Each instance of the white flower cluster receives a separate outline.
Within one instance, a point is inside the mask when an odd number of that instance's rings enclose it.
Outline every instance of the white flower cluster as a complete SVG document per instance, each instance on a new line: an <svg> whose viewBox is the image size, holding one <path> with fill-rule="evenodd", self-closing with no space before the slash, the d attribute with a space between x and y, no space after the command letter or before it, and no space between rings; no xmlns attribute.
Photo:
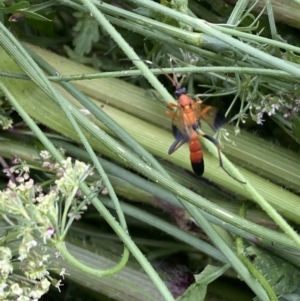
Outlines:
<svg viewBox="0 0 300 301"><path fill-rule="evenodd" d="M37 261L37 256L29 256L32 258L25 261L27 263L21 266L25 269L24 275L28 277L32 281L26 281L24 277L19 274L13 274L13 267L16 266L15 260L13 260L12 252L10 248L6 247L0 247L0 300L37 301L48 291L51 283L45 276L49 273L44 268L43 260L47 262L47 256L41 256L42 262ZM41 270L39 274L35 273L37 269ZM14 265L11 263L14 262Z"/></svg>
<svg viewBox="0 0 300 301"><path fill-rule="evenodd" d="M5 172L10 179L6 189L0 191L0 209L2 213L2 221L5 222L8 230L2 233L7 237L2 237L3 245L0 249L0 300L37 300L49 290L50 284L59 283L60 287L60 282L50 277L48 270L51 255L47 254L47 244L55 245L57 230L61 233L64 229L57 229L58 225L62 225L59 219L63 215L60 209L69 211L75 210L77 215L79 211L75 209L76 201L74 192L78 191L80 183L85 180L90 173L90 168L85 163L77 161L73 164L70 157L59 164L55 164L51 165L51 169L55 170L61 176L49 190L45 194L40 186L34 184L34 180L30 178L28 165L16 159L12 162L19 165L6 169ZM72 208L61 206L67 198L73 193ZM49 154L44 151L40 156L45 159L50 159ZM18 270L18 273L14 273L14 269ZM46 165L50 165L44 162L43 166Z"/></svg>
<svg viewBox="0 0 300 301"><path fill-rule="evenodd" d="M267 95L261 99L259 104L252 103L250 107L250 112L253 119L259 124L263 124L264 120L263 118L264 114L271 116L279 113L285 118L291 117L297 114L300 110L300 99L292 96L293 95L287 95L283 94L281 95ZM255 112L251 111L255 108Z"/></svg>

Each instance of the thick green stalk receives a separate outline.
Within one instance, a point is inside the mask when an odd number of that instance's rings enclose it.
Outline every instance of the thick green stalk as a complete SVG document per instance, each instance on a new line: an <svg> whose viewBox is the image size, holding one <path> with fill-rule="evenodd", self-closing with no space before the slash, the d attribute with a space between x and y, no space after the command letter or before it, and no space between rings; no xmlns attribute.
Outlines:
<svg viewBox="0 0 300 301"><path fill-rule="evenodd" d="M242 165L272 180L277 181L283 186L291 187L296 190L300 190L300 179L297 171L300 167L299 161L297 155L276 145L264 141L253 134L242 132L242 134L230 139L235 142L236 146L229 143L225 144L224 152L230 154L230 157L237 161ZM105 106L106 102L122 111L126 108L127 112L142 119L164 128L170 128L170 119L165 115L165 111L161 104L157 101L148 97L144 90L133 86L121 81L109 79L97 79L94 81L78 81L75 85L88 95L103 102ZM75 73L92 73L93 69L59 57L54 54L45 51L39 48L32 48L39 54L48 59L46 60L62 74L69 72ZM231 127L225 127L233 137L234 132ZM204 122L202 126L205 132L210 130ZM111 93L111 85L116 87L113 94ZM281 208L285 208L289 204L283 203ZM280 203L284 202L288 199L284 198ZM139 135L144 135L142 130ZM212 162L207 162L208 166ZM291 166L287 170L286 166ZM101 86L101 90L97 88ZM209 176L213 178L213 174ZM173 159L167 156L166 158Z"/></svg>
<svg viewBox="0 0 300 301"><path fill-rule="evenodd" d="M156 139L161 148L160 155L166 156L164 149L167 149L168 144L172 142L170 136L166 135L155 138L152 133L158 134L157 129L153 128L149 128L149 124L145 125L145 130L138 130L137 123L139 121L129 118L125 113L124 118L125 125L131 127L130 131L134 130L137 135L149 142L149 147L153 148L153 139ZM211 166L207 171L206 175L210 175L213 180L220 181L224 186L232 185L232 188L235 192L238 187L234 181L224 175L222 171L216 170L213 166L217 166L216 162L211 156L207 155L207 165ZM274 206L287 214L285 206L282 206L282 200L289 199L292 203L294 196L288 192L285 198L281 195L286 192L280 188L276 194L266 195L268 200L273 201ZM43 115L50 118L43 118L43 122L54 128L58 131L62 131L65 135L72 136L72 131L67 131L67 125L63 123L63 119L60 124L61 125L55 124L51 120L51 114L49 104L47 104L46 110ZM120 99L128 97L128 101L132 100L136 92L141 91L137 88L133 87L130 93L126 96L128 92L123 88L118 90L117 85L118 81L114 83L115 91L114 96L118 99ZM182 162L187 168L189 164L184 150L179 150L177 154L175 152L174 156L168 156L169 160L176 162ZM111 97L110 89L111 85L108 81L107 89L105 87L105 83L102 79L100 84L96 84L96 86L101 85L102 91L98 91L95 93L103 92L103 98L109 101L109 97ZM266 187L270 186L270 191L276 187L268 182L260 179L256 182L262 193L266 193L268 191ZM35 114L37 118L41 117L41 114L35 111L34 103L32 101L32 106L28 107L32 114ZM291 213L291 218L295 217L295 220L298 220L296 213L298 206L293 206L293 209ZM95 84L89 81L88 81L83 89L87 91L87 87L91 86L91 89L95 89ZM253 180L258 176L255 176L250 174L246 176ZM45 99L43 95L38 96L38 92L35 92L38 99ZM118 114L117 118L122 123L121 115ZM94 147L99 147L96 142L93 142ZM53 120L57 120L57 116L53 116ZM139 102L140 108L143 107L141 102ZM28 91L29 95L33 95L31 91ZM126 89L128 89L129 85L125 85ZM42 104L39 100L39 107ZM149 112L154 111L149 108ZM243 188L239 190L243 193ZM56 113L57 109L53 108ZM159 113L156 118L159 118ZM296 204L298 202L295 198ZM143 97L141 92L140 96ZM278 201L275 200L279 197Z"/></svg>
<svg viewBox="0 0 300 301"><path fill-rule="evenodd" d="M100 108L96 104L92 102L86 97L84 93L74 87L71 83L65 82L60 82L61 86L80 102L83 106L91 112L93 112L93 115L97 118L103 123L112 131L117 135L120 140L130 147L135 150L136 153L152 166L162 173L165 172L159 163L155 160L153 156L148 152L139 144L124 130ZM50 74L57 74L57 70L56 70L49 64L28 47L29 54L30 53L34 59L38 62L40 66Z"/></svg>
<svg viewBox="0 0 300 301"><path fill-rule="evenodd" d="M232 219L238 219L236 222L243 226L244 231L237 227L231 226L228 222L224 223L224 221L206 212L201 211L210 222L223 227L227 230L233 233L251 241L258 241L263 245L274 248L278 247L293 250L293 245L290 240L286 238L286 236L270 229L257 225L240 218L236 215L238 210L238 204L235 205L231 203L229 204L221 201L213 201L217 205L216 209L221 207L223 211L231 215ZM135 186L134 192L129 186L129 191L124 191L116 189L117 192L124 193L124 197L129 198L136 191L138 187L176 206L182 207L176 198L168 191L117 166L114 166L113 164L102 159L99 159L109 176L113 184L122 185L119 181L115 182L112 176L120 177ZM6 158L10 158L13 149L16 156L26 160L28 164L36 165L37 169L40 165L40 158L36 149L17 142L12 140L13 141L3 141L0 145L0 154ZM68 153L82 160L86 161L90 160L88 156L83 150L77 149L75 151L73 146L60 140L58 141L54 141L54 145L66 149ZM140 213L136 218L140 218L142 222L144 217L143 217ZM162 205L155 200L155 206L160 206ZM247 218L250 219L250 217L247 213ZM26 136L22 136L23 140Z"/></svg>
<svg viewBox="0 0 300 301"><path fill-rule="evenodd" d="M132 86L120 81L114 80L113 83L108 79L96 80L96 83L90 81L78 82L78 86L89 95L96 96L123 109L125 106L127 111L146 120L148 120L164 126L169 127L170 120L165 116L161 109L161 105L155 101L151 100L144 102L145 94L141 89ZM268 153L267 150L267 145L253 141L253 135L243 142L244 134L235 138L236 147L229 145L226 146L225 151L228 149L233 156L238 156L239 160L243 160L242 164L247 164L247 160L251 162L256 158L258 161L254 168L265 167L266 171L273 171L274 179L277 175L278 182L283 182L287 179L291 179L295 178L294 183L299 185L298 173L284 174L287 172L286 165L297 166L297 160L291 163L293 161L285 161L289 155L287 154L282 155L282 150L276 146L270 145ZM273 195L266 196L269 201L275 196L273 204L277 208L287 216L293 219L293 213L295 213L295 220L297 219L295 209L298 207L293 205L293 199L292 195L285 197L277 193ZM90 72L92 69L72 62L70 65L66 59L62 65L61 63L63 59L50 55L47 60L55 65L64 67L76 73L76 69L85 72ZM166 137L160 137L162 151L158 154L179 163L183 166L188 167L189 163L184 154L175 158L164 155L163 149L167 149L169 143ZM146 129L148 124L144 130L137 131L133 120L131 130L135 130L136 134L140 136L139 140L144 137L151 146L153 139L151 135L147 138L149 130ZM218 174L215 170L210 168L206 173L210 178L218 181ZM229 183L234 186L233 182L220 174L220 183L227 185ZM277 152L283 159L281 160L276 159L276 164L267 164ZM207 166L214 165L216 161L212 160L210 156L206 156ZM264 192L269 191L263 186L271 183L259 182L260 190ZM285 210L291 206L291 216L286 215ZM110 94L112 83L116 89L114 94ZM47 55L47 52L37 49L41 55ZM121 120L121 115L119 114L112 117ZM252 157L251 152L257 150L256 155ZM58 69L58 72L65 73L64 69ZM128 117L125 117L124 122L128 124ZM233 190L239 189L236 184ZM101 86L101 91L96 87ZM157 132L154 128L152 132ZM102 109L106 110L107 106ZM266 150L265 157L263 155ZM295 200L295 204L299 201Z"/></svg>
<svg viewBox="0 0 300 301"><path fill-rule="evenodd" d="M153 181L159 183L170 190L174 193L185 198L187 195L190 199L191 196L196 197L190 191L168 179L156 171L151 169L151 168L139 159L132 155L132 153L118 145L108 136L99 129L82 115L78 113L76 109L69 105L69 108L74 115L83 126L87 129L96 137L106 143L107 147L114 151L117 148L119 154L132 166L136 168L139 172L148 177ZM107 221L119 235L126 245L136 257L143 266L145 270L156 284L157 284L158 288L168 301L173 299L166 287L161 282L152 268L141 256L140 252L129 238L112 223L110 216L106 216ZM255 284L253 279L248 277L247 270L241 269L240 273L247 282L250 287L256 292L258 296L264 296L263 292L260 287ZM234 268L238 269L239 263L231 250L232 256L228 256L229 252L225 255L232 264ZM93 203L97 210L106 214L105 209L101 203L97 202L93 202ZM218 236L211 226L206 235L214 237ZM225 243L220 239L215 242L220 243L218 247L223 251ZM196 222L200 224L203 222L198 216ZM56 108L56 119L59 111ZM83 190L83 192L88 194L87 190ZM178 192L178 188L183 191L182 192ZM189 213L193 215L193 211ZM51 104L54 105L53 101Z"/></svg>
<svg viewBox="0 0 300 301"><path fill-rule="evenodd" d="M222 73L235 73L240 74L259 75L263 75L277 77L277 75L280 79L284 79L300 83L294 76L287 73L288 72L281 71L274 69L269 69L249 67L207 66L202 67L194 66L190 66L188 67L164 68L163 71L161 69L153 68L150 69L153 74L157 75L165 73L170 74L174 71L181 74L190 73ZM49 80L53 82L76 81L80 81L89 79L108 78L128 77L133 76L137 76L142 75L141 70L123 70L125 71L103 72L78 74L55 76L56 75L48 76ZM7 77L26 80L30 80L27 75L9 73L1 71L0 75Z"/></svg>

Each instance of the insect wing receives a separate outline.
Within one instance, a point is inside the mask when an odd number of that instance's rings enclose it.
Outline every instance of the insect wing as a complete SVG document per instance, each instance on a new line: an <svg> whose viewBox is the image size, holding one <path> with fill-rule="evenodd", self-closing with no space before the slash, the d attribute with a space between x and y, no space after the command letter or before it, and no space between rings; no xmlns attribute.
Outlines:
<svg viewBox="0 0 300 301"><path fill-rule="evenodd" d="M198 120L202 119L215 131L221 127L225 124L225 116L222 114L220 112L217 108L210 106L202 105L198 105L197 102L194 106L194 110Z"/></svg>
<svg viewBox="0 0 300 301"><path fill-rule="evenodd" d="M188 142L190 137L191 137L192 131L192 130L189 126L185 124L185 120L183 111L179 106L174 113L174 114L172 122L172 131L175 138L176 138L176 140L178 136L182 136L177 139L185 140L185 142Z"/></svg>

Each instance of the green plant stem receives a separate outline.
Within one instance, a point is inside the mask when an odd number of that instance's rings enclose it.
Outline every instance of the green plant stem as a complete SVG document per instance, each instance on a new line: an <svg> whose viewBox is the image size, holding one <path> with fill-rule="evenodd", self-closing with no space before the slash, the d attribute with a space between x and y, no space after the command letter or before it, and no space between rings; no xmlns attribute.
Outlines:
<svg viewBox="0 0 300 301"><path fill-rule="evenodd" d="M241 18L247 6L250 1L248 0L238 0L234 7L234 8L227 22L228 25L237 25Z"/></svg>
<svg viewBox="0 0 300 301"><path fill-rule="evenodd" d="M274 16L272 5L271 1L267 0L266 3L268 17L269 23L272 39L277 40L278 40L277 33L277 31ZM278 47L276 47L276 55L279 56L280 54Z"/></svg>
<svg viewBox="0 0 300 301"><path fill-rule="evenodd" d="M238 227L242 225L238 220L235 224L235 219L229 218L227 217L232 215L222 214L223 209L217 210L202 198L202 199L198 197L194 194L188 195L192 192L188 191L185 194L185 191L180 191L180 187L175 186L173 191L177 192L178 187L181 195L188 200L194 202L194 204L199 206L203 208L207 211L215 215L228 222L233 224ZM38 113L34 108L38 105L33 102L34 98L32 100L28 109L38 121L41 116L51 116L49 109L49 101L46 100L45 95L39 95L36 90L35 94L38 100L39 108ZM72 132L68 131L68 125L61 122L60 127L57 127L57 124L52 124L47 118L43 118L41 121L51 127L59 131L63 130L64 134L75 139L77 137L72 136ZM28 95L32 95L33 92L30 90L26 90L22 89L22 100L29 93ZM140 166L138 161L135 166L144 173L149 168L147 167L143 168L144 165ZM47 110L43 111L42 103L41 103L40 99L45 99L47 106ZM54 119L57 120L58 116L58 109L54 108L51 108L55 113ZM96 131L95 135L98 135L98 139L103 139L100 135L99 137L100 131ZM93 142L94 147L98 149L97 143ZM110 149L115 150L116 148L112 144ZM14 92L17 93L17 87L14 86ZM129 163L128 158L125 158L125 161ZM223 180L227 180L227 178L222 177ZM94 126L91 126L91 129L94 130ZM122 94L124 97L124 92L122 89ZM163 141L160 137L158 141ZM155 183L158 179L154 178ZM214 177L215 179L217 175L215 173ZM191 195L193 199L189 199ZM135 123L135 129L136 127L136 120ZM166 140L166 137L162 138ZM27 85L28 89L30 87ZM153 137L151 143L153 142ZM124 153L122 151L121 155ZM23 104L26 105L26 102ZM81 115L78 117L82 117ZM119 157L122 158L122 156Z"/></svg>
<svg viewBox="0 0 300 301"><path fill-rule="evenodd" d="M235 226L231 226L227 221L225 222L221 219L217 218L210 214L204 211L201 211L210 222L223 227L227 230L233 233L253 242L257 242L267 247L277 248L282 252L282 248L296 251L297 249L291 241L283 234L258 225L241 218L232 212L227 210L223 207L219 207L217 202L216 210L220 211L221 210L231 216L231 219L238 219L236 223L243 226L244 231ZM163 200L167 201L176 206L182 207L178 200L170 193L166 190L132 173L101 158L101 164L109 176L113 175L121 178L141 189L145 190ZM13 152L15 156L25 160L27 163L38 164L37 167L40 166L40 160L38 152L33 148L12 140L5 140L0 145L0 154L6 158L10 158L12 150L18 150ZM86 161L90 160L88 155L84 150L76 148L68 143L58 140L54 140L53 142L56 147L60 147L66 150L66 152L79 159ZM142 220L145 218L139 213L134 217ZM130 192L125 192L125 196L128 196ZM32 166L32 168L36 168L36 166Z"/></svg>
<svg viewBox="0 0 300 301"><path fill-rule="evenodd" d="M75 267L91 275L97 276L98 277L111 276L120 272L126 265L128 261L129 257L129 252L127 248L124 248L124 252L122 257L121 259L115 267L111 269L101 270L89 267L84 263L84 264L78 261L78 259L71 255L66 246L64 241L55 241L54 245L63 257L64 258Z"/></svg>
<svg viewBox="0 0 300 301"><path fill-rule="evenodd" d="M152 86L155 87L157 91L163 98L175 103L174 99L163 86L153 74L144 62L140 60L140 57L135 53L133 49L123 38L119 33L109 22L104 16L95 6L90 0L80 0L88 9L103 28L105 28L108 33L113 39L116 43L124 52L127 56L136 66L142 73Z"/></svg>
<svg viewBox="0 0 300 301"><path fill-rule="evenodd" d="M186 73L236 73L240 74L261 75L276 77L278 76L281 79L286 79L293 80L298 83L300 82L294 76L289 74L286 72L274 69L255 68L247 67L239 67L217 66L203 67L191 66L189 67L174 67L174 71L170 68L164 68L163 71L159 69L153 68L150 69L153 74L157 75L165 73L172 74L173 72L185 74ZM88 74L82 74L64 75L56 76L52 75L47 77L50 81L54 82L77 81L90 79L105 78L114 78L123 77L138 76L142 74L140 70L123 70L125 71L105 72L100 72ZM6 77L25 80L30 80L30 78L26 75L10 73L1 71L0 75ZM51 74L54 72L48 72Z"/></svg>
<svg viewBox="0 0 300 301"><path fill-rule="evenodd" d="M97 8L103 12L117 17L121 17L130 20L141 20L140 24L143 26L147 26L151 29L153 24L157 24L156 30L163 33L163 32L167 35L172 35L172 31L181 30L177 28L172 28L171 32L168 30L170 26L163 23L159 23L151 19L125 10L98 0L92 0L92 2ZM209 24L208 22L186 15L154 2L150 2L147 0L129 0L141 7L146 7L152 10L154 10L163 15L166 15L180 22L186 23L192 27L201 31L213 37L214 35L207 32L207 28L205 28L205 24ZM262 44L271 45L280 48L300 53L300 48L287 43L285 43L262 37L250 34L237 30L222 26L214 25L222 32L227 33L233 36L244 38L251 41L256 41ZM199 41L203 47L203 38L202 33L197 35L193 32L185 31L185 35L190 37L185 37L185 41L189 40L194 46L200 46ZM213 40L212 48L227 50L230 50L232 45L226 41L221 42L217 35ZM73 5L67 0L60 0L61 3L68 5ZM80 0L76 0L78 3Z"/></svg>
<svg viewBox="0 0 300 301"><path fill-rule="evenodd" d="M74 97L87 109L91 112L93 112L93 115L106 125L108 128L116 134L118 138L131 148L142 158L150 165L162 173L165 173L164 169L161 166L153 156L148 152L138 143L122 128L102 110L93 102L88 99L85 94L80 91L75 87L71 84L64 81L60 83L63 88L67 91ZM29 48L27 47L28 51L35 60L44 70L50 74L57 74L57 70L56 70L42 58Z"/></svg>
<svg viewBox="0 0 300 301"><path fill-rule="evenodd" d="M67 199L66 199L62 216L61 220L60 233L61 231L60 236L64 238L66 236L67 232L66 226L68 217L69 210L73 203L74 198L78 190L78 187L74 187L70 195L68 195Z"/></svg>
<svg viewBox="0 0 300 301"><path fill-rule="evenodd" d="M150 2L146 0L129 0L136 4L153 10L185 23L193 27L194 29L199 30L224 42L232 47L234 47L246 53L263 61L273 67L277 68L295 76L299 78L300 76L300 70L297 64L292 64L281 59L272 56L255 48L236 39L228 35L229 34L254 40L268 43L278 47L284 46L286 49L288 45L290 51L290 45L272 40L268 39L263 40L263 38L253 35L241 32L212 24L209 23L203 20L192 18L186 15L177 12L173 10L154 2ZM300 49L297 47L292 47L294 52L300 52Z"/></svg>
<svg viewBox="0 0 300 301"><path fill-rule="evenodd" d="M64 276L70 280L81 285L85 289L108 296L114 300L119 301L133 301L132 296L134 295L136 301L165 301L155 286L151 281L147 274L140 268L139 264L132 260L117 274L107 277L96 277L83 271L67 261L61 256L57 257L57 249L50 245L47 248L47 252L51 257L48 263L49 271L54 272L59 275L64 267L67 272ZM118 254L122 247L116 248L114 243L106 240L104 246L95 238L99 233L98 228L88 232L85 236L78 234L77 229L72 231L74 235L73 237L68 235L65 248L75 257L81 262L85 262L89 266L99 270L103 270L110 266L115 265L119 260ZM10 240L9 247L17 251L19 244L19 240ZM92 243L85 241L86 235L91 237ZM35 250L41 254L44 250ZM111 252L112 249L118 252ZM83 229L82 224L80 229Z"/></svg>
<svg viewBox="0 0 300 301"><path fill-rule="evenodd" d="M191 234L190 234L183 230L179 229L175 226L171 224L166 222L159 218L145 211L123 202L121 205L123 210L126 215L131 216L142 221L151 226L161 230L166 233L190 245L196 249L210 256L219 261L224 263L228 262L224 256L219 250L207 243L203 241ZM112 204L107 198L103 198L102 200L104 204L108 207L112 208Z"/></svg>

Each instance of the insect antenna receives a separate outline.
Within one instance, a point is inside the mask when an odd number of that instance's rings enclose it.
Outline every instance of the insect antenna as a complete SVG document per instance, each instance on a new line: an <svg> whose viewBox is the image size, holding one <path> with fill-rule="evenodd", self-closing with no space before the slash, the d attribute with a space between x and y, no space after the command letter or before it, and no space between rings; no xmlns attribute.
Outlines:
<svg viewBox="0 0 300 301"><path fill-rule="evenodd" d="M174 69L173 66L172 62L172 58L170 58L170 65L172 70L173 76L173 80L172 82L176 90L179 90L181 88L181 84L179 82Z"/></svg>
<svg viewBox="0 0 300 301"><path fill-rule="evenodd" d="M235 180L240 183L245 184L247 183L236 178L232 175L224 168L222 159L221 155L221 151L219 142L214 138L208 135L204 134L201 133L201 136L212 142L217 148L218 152L219 162L220 167L225 171L227 175L228 175Z"/></svg>
<svg viewBox="0 0 300 301"><path fill-rule="evenodd" d="M171 64L172 59L170 59L170 64L172 71L173 77L172 77L167 73L158 65L155 63L148 60L132 59L120 59L119 61L131 60L132 61L141 61L154 66L160 70L161 70L164 75L168 78L175 88L177 90L181 88L181 87L180 83L179 83L173 67L172 62Z"/></svg>

